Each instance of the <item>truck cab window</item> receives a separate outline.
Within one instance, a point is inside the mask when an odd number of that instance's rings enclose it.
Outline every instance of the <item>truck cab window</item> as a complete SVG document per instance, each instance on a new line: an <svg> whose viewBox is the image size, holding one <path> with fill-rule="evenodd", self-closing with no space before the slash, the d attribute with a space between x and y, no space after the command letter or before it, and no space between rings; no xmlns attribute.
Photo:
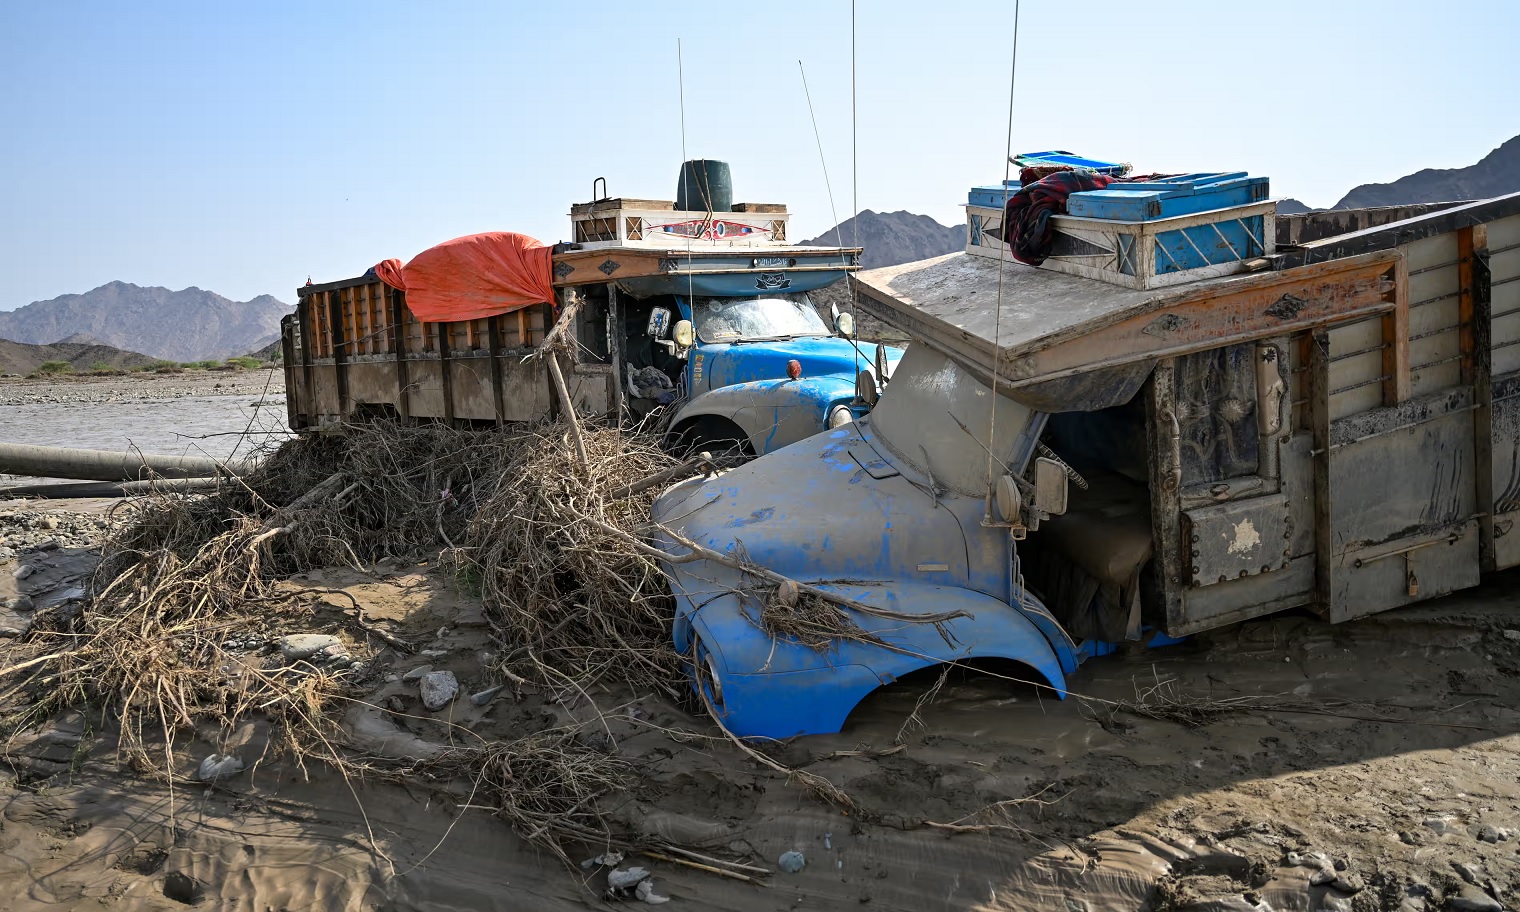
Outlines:
<svg viewBox="0 0 1520 912"><path fill-rule="evenodd" d="M1258 474L1258 430L1256 418L1255 347L1253 343L1243 343L1178 357L1176 371L1177 418L1181 439L1182 480L1185 485L1215 482Z"/></svg>
<svg viewBox="0 0 1520 912"><path fill-rule="evenodd" d="M768 341L808 336L830 336L830 331L819 316L807 295L799 293L741 298L698 297L693 303L693 321L697 336L704 342Z"/></svg>

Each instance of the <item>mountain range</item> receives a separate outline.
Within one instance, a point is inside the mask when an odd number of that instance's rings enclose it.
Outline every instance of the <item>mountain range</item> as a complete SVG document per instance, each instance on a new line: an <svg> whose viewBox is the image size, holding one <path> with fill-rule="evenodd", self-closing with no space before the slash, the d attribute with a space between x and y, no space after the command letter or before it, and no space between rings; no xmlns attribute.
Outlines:
<svg viewBox="0 0 1520 912"><path fill-rule="evenodd" d="M279 336L279 320L293 308L266 294L241 303L212 292L194 287L176 291L161 287L144 287L116 280L82 294L70 294L0 313L0 339L36 344L79 342L103 345L173 361L220 359L261 349Z"/></svg>
<svg viewBox="0 0 1520 912"><path fill-rule="evenodd" d="M1331 209L1349 209L1487 199L1520 191L1520 135L1503 143L1474 165L1451 169L1424 169L1391 182L1361 184L1348 193ZM1278 214L1294 214L1313 211L1295 198L1279 201Z"/></svg>
<svg viewBox="0 0 1520 912"><path fill-rule="evenodd" d="M965 225L943 226L930 216L910 213L903 210L881 213L864 209L857 215L846 220L815 238L799 242L803 246L863 246L862 267L868 269L931 258L964 249L966 242Z"/></svg>

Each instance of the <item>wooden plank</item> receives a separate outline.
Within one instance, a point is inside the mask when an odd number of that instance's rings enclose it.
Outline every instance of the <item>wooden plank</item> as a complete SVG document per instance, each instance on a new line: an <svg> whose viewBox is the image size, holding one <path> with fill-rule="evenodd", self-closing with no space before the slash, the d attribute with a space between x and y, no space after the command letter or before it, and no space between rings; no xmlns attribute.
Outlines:
<svg viewBox="0 0 1520 912"><path fill-rule="evenodd" d="M1486 226L1480 225L1461 229L1457 232L1458 256L1459 308L1461 363L1462 367L1461 378L1464 384L1473 384L1475 375L1474 356L1476 350L1474 319L1476 311L1476 303L1474 299L1475 250L1486 250Z"/></svg>
<svg viewBox="0 0 1520 912"><path fill-rule="evenodd" d="M353 305L356 336L355 334L354 354L368 354L372 352L371 328L369 318L369 298L372 286L367 284L355 288L353 293L354 297Z"/></svg>
<svg viewBox="0 0 1520 912"><path fill-rule="evenodd" d="M1320 266L1305 267L1303 272L1281 274L1259 283L1250 279L1188 293L1159 313L1148 306L1115 322L1026 353L1003 359L1000 372L1012 387L1156 357L1169 357L1351 320L1395 309L1397 256L1381 255L1376 259L1348 267L1346 260L1320 265L1340 268L1311 273Z"/></svg>
<svg viewBox="0 0 1520 912"><path fill-rule="evenodd" d="M339 403L339 415L346 417L350 410L347 369L348 354L345 344L343 317L341 311L341 291L327 292L328 304L327 314L332 326L332 349L335 371L335 381Z"/></svg>
<svg viewBox="0 0 1520 912"><path fill-rule="evenodd" d="M1313 443L1312 449L1314 492L1315 589L1315 610L1322 614L1328 614L1332 606L1332 577L1334 562L1331 519L1333 503L1330 487L1330 430L1331 426L1329 368L1329 340L1327 332L1319 331L1311 335L1308 343L1310 424Z"/></svg>
<svg viewBox="0 0 1520 912"><path fill-rule="evenodd" d="M306 425L301 418L302 392L294 381L294 374L297 363L293 336L296 331L295 323L300 321L299 308L295 319L288 317L281 320L281 335L282 369L286 379L287 419L289 426L297 431Z"/></svg>
<svg viewBox="0 0 1520 912"><path fill-rule="evenodd" d="M394 349L397 381L398 387L397 406L400 417L404 420L410 419L410 384L406 335L403 330L408 322L408 313L404 303L404 293L389 286L383 286L388 302L392 322L396 329Z"/></svg>
<svg viewBox="0 0 1520 912"><path fill-rule="evenodd" d="M493 316L487 319L487 334L489 350L489 371L491 380L496 421L499 426L505 422L505 397L503 372L501 360L503 351L501 321L500 316Z"/></svg>
<svg viewBox="0 0 1520 912"><path fill-rule="evenodd" d="M451 323L434 323L436 334L436 342L439 354L445 421L452 424L454 419L453 378L451 368L449 330Z"/></svg>
<svg viewBox="0 0 1520 912"><path fill-rule="evenodd" d="M516 322L518 337L518 345L521 347L526 347L530 345L528 325L528 313L527 308L523 308L516 311Z"/></svg>
<svg viewBox="0 0 1520 912"><path fill-rule="evenodd" d="M624 404L622 392L622 378L624 374L622 348L623 320L620 297L615 283L608 283L607 333L609 350L609 361L612 368L610 392L613 404L613 418L615 426L621 427L623 418Z"/></svg>
<svg viewBox="0 0 1520 912"><path fill-rule="evenodd" d="M1475 483L1477 510L1479 517L1479 561L1482 572L1498 570L1494 515L1497 510L1493 459L1494 439L1492 321L1492 301L1486 224L1458 230L1459 272L1459 308L1463 321L1462 343L1464 380L1472 383L1474 398Z"/></svg>
<svg viewBox="0 0 1520 912"><path fill-rule="evenodd" d="M1382 383L1383 405L1395 405L1408 399L1411 394L1409 322L1409 281L1407 260L1401 256L1394 266L1394 308L1382 316L1382 374L1385 378Z"/></svg>
<svg viewBox="0 0 1520 912"><path fill-rule="evenodd" d="M1167 359L1158 364L1146 384L1146 418L1154 553L1157 557L1167 630L1180 629L1184 626L1182 589L1192 577L1190 573L1184 578L1184 545L1182 540L1180 499L1181 487L1180 435L1176 412L1175 361Z"/></svg>

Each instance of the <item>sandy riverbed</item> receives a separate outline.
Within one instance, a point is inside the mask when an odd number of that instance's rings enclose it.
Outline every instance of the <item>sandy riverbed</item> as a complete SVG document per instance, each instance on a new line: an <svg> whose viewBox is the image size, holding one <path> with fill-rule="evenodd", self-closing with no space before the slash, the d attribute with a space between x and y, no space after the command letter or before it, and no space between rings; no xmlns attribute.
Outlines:
<svg viewBox="0 0 1520 912"><path fill-rule="evenodd" d="M800 874L773 873L764 888L643 857L673 909L1138 910L1480 909L1488 892L1514 905L1520 871L1520 575L1501 574L1481 589L1335 628L1299 613L1243 624L1160 651L1091 660L1070 682L1082 696L1058 702L1024 685L984 677L951 680L921 712L922 727L903 726L935 678L902 681L867 700L841 734L796 740L777 755L850 790L875 818L870 824L832 809L708 735L712 727L683 708L647 694L592 693L597 704L559 705L509 689L482 708L463 698L436 714L421 708L415 685L387 678L424 663L454 671L467 695L487 686L481 654L492 647L480 607L432 565L305 573L290 585L340 588L360 601L367 617L433 653L406 656L360 634L350 645L377 669L361 704L376 708L354 724L390 731L392 744L507 739L550 718L609 733L621 755L640 761L645 779L613 802L618 815L644 831L773 870L782 851L803 851L808 865ZM207 728L192 742L174 790L124 774L99 719L70 716L10 738L0 768L0 891L12 909L178 909L175 886L191 880L207 909L567 909L600 906L601 879L524 848L506 826L470 806L471 782L444 783L430 790L345 781L324 767L301 768L262 753L267 732L256 722L229 734ZM20 582L3 566L0 597L24 588L36 599L75 583L92 558L86 548L22 556L38 569ZM1166 693L1254 703L1186 725L1133 714L1120 705L1159 687ZM236 752L251 769L214 788L192 782L195 762L214 751ZM983 831L925 827L923 820L999 825ZM670 727L698 734L674 741ZM1001 802L1003 815L976 813Z"/></svg>

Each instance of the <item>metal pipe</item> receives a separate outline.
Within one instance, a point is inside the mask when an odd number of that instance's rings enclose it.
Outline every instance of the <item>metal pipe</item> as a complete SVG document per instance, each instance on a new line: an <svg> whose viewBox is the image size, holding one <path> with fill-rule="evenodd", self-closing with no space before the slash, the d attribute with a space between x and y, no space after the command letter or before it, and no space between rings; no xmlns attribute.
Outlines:
<svg viewBox="0 0 1520 912"><path fill-rule="evenodd" d="M175 456L146 454L134 451L110 451L0 443L0 473L27 476L105 481L137 481L152 477L175 478L213 477L219 474L244 474L252 469L253 463L246 461L227 463L201 456Z"/></svg>

